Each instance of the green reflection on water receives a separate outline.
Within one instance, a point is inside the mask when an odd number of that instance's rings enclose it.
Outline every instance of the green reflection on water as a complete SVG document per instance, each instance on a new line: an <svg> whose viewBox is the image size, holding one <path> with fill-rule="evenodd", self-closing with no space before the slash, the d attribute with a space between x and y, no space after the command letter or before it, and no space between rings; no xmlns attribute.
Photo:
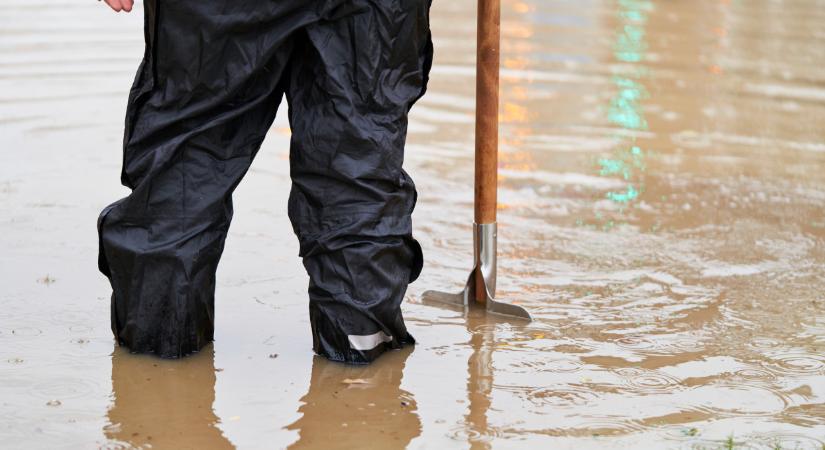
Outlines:
<svg viewBox="0 0 825 450"><path fill-rule="evenodd" d="M625 25L621 33L618 34L617 41L614 47L614 54L620 61L629 62L638 62L642 59L644 51L646 48L644 29L635 25ZM622 16L624 18L636 16L643 20L642 15L637 12L631 16L626 15Z"/></svg>
<svg viewBox="0 0 825 450"><path fill-rule="evenodd" d="M625 128L635 130L647 130L647 123L643 116L640 103L641 100L649 96L644 86L630 78L617 76L612 79L619 89L617 93L611 101L608 113L608 118L610 122Z"/></svg>
<svg viewBox="0 0 825 450"><path fill-rule="evenodd" d="M632 201L638 197L639 193L632 184L627 186L627 192L608 192L607 197L612 200L618 203L626 203Z"/></svg>
<svg viewBox="0 0 825 450"><path fill-rule="evenodd" d="M644 172L644 154L639 146L633 146L630 151L617 156L622 159L600 159L599 163L602 167L599 174L605 176L619 174L626 180L630 180L634 168Z"/></svg>
<svg viewBox="0 0 825 450"><path fill-rule="evenodd" d="M620 24L613 47L614 58L622 63L628 63L617 69L617 74L613 76L612 80L617 89L609 104L607 117L609 122L623 129L635 132L648 130L648 125L643 112L642 101L649 97L648 91L640 81L646 74L645 68L637 64L644 60L647 47L645 29L647 13L652 7L652 2L643 0L618 0L619 9L617 14ZM607 177L619 177L627 183L623 190L607 192L606 198L623 206L637 200L644 191L642 175L645 170L645 153L638 145L634 134L621 133L617 135L618 144L611 157L598 159L599 175ZM611 228L614 222L610 221L607 228Z"/></svg>

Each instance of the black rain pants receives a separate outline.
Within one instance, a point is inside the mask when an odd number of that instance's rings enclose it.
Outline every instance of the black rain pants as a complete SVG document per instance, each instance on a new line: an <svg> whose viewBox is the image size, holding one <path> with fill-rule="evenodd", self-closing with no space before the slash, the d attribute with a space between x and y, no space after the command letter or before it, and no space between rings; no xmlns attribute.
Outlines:
<svg viewBox="0 0 825 450"><path fill-rule="evenodd" d="M299 255L309 276L309 309L315 351L333 360L366 364L387 350L415 342L404 325L400 306L408 285L419 277L423 262L422 248L412 234L411 214L418 198L414 182L402 167L408 111L426 90L433 49L429 26L430 0L144 0L146 49L129 95L126 113L121 180L132 194L104 208L96 222L100 239L99 268L112 284L111 327L118 343L135 352L175 358L197 351L213 339L215 275L233 213L232 193L252 163L284 95L289 103L291 187L287 213L299 242Z"/></svg>

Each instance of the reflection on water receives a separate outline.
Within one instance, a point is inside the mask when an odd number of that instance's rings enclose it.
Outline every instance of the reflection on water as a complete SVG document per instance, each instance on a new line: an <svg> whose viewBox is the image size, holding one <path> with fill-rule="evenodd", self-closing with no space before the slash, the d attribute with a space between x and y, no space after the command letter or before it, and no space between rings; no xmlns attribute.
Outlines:
<svg viewBox="0 0 825 450"><path fill-rule="evenodd" d="M525 326L445 312L418 303L423 290L457 291L471 266L475 2L433 2L432 19L436 56L428 92L412 110L405 164L420 191L414 221L427 260L420 279L410 287L404 315L419 343L413 351L394 352L368 368L348 368L312 358L305 297L306 281L285 210L289 190L288 123L282 113L235 197L236 213L218 276L215 350L175 363L110 352L108 285L95 267L97 240L93 220L104 205L124 193L118 182L124 101L143 50L140 8L130 15L110 15L99 3L9 0L0 4L0 334L0 441L9 448L181 447L330 447L369 443L386 448L720 448L731 435L735 444L760 449L821 449L825 436L825 111L825 9L818 0L755 2L719 0L502 0L502 62L498 298L526 306L536 320Z"/></svg>
<svg viewBox="0 0 825 450"><path fill-rule="evenodd" d="M637 145L634 131L648 131L648 125L640 102L649 95L640 81L647 71L637 63L644 60L647 47L645 26L647 18L647 11L652 8L652 2L641 0L619 0L619 8L617 14L619 25L614 46L614 56L618 61L626 64L619 67L612 79L617 91L608 108L608 121L629 133L617 133L616 139L620 142L611 157L599 159L600 176L620 176L627 186L623 191L609 191L606 195L609 200L622 204L636 200L644 188L639 173L644 171L644 151Z"/></svg>
<svg viewBox="0 0 825 450"><path fill-rule="evenodd" d="M149 356L133 355L123 348L117 347L112 355L112 369L113 403L107 414L108 420L104 432L112 447L122 446L129 448L226 449L235 448L223 435L218 426L219 420L213 410L216 376L213 345L209 345L192 357L179 361L161 359Z"/></svg>
<svg viewBox="0 0 825 450"><path fill-rule="evenodd" d="M471 350L467 366L467 385L468 409L465 418L465 427L464 432L471 449L490 449L497 432L495 425L489 422L488 415L491 405L491 395L495 381L494 376L493 360L495 323L505 321L494 316L487 317L482 311L468 311L466 318L466 327L470 337L469 345Z"/></svg>
<svg viewBox="0 0 825 450"><path fill-rule="evenodd" d="M313 359L311 376L308 392L301 399L302 404L297 411L303 416L286 428L299 431L299 439L288 448L293 449L332 448L361 448L404 449L421 432L421 424L414 395L400 388L406 361L413 350L412 346L383 355L381 360L369 366L349 366L327 360L317 356Z"/></svg>

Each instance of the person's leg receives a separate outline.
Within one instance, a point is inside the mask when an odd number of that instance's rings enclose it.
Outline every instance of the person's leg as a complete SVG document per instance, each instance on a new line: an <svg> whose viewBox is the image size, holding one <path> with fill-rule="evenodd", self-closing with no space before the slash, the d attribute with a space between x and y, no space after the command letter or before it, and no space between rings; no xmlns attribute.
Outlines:
<svg viewBox="0 0 825 450"><path fill-rule="evenodd" d="M213 339L215 274L233 212L231 194L248 169L276 113L283 91L279 81L288 61L294 30L315 19L285 2L261 2L253 0L231 0L203 2L146 0L146 52L129 96L124 137L122 183L133 190L130 195L104 208L97 221L100 240L99 268L112 282L111 326L118 343L137 353L154 353L163 357L179 357L199 350Z"/></svg>
<svg viewBox="0 0 825 450"><path fill-rule="evenodd" d="M300 255L309 276L310 313L314 350L330 359L352 363L368 363L389 349L415 342L405 328L400 306L408 285L419 276L423 264L421 246L413 237L411 215L417 199L416 186L402 167L409 109L425 91L432 58L432 45L429 28L429 0L397 0L385 1L354 0L345 15L332 10L317 23L307 26L305 38L295 48L287 94L292 132L290 161L292 184L288 205L289 216L300 244Z"/></svg>

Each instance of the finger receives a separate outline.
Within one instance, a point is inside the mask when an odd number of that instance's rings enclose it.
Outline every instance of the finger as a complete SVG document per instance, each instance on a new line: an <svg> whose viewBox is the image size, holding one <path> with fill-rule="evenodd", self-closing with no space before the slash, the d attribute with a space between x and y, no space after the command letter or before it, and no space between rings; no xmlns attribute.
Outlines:
<svg viewBox="0 0 825 450"><path fill-rule="evenodd" d="M121 4L123 8L124 11L129 12L131 11L134 3L134 0L121 0Z"/></svg>
<svg viewBox="0 0 825 450"><path fill-rule="evenodd" d="M111 8L112 9L117 12L121 11L122 7L121 8L120 0L104 0Z"/></svg>

